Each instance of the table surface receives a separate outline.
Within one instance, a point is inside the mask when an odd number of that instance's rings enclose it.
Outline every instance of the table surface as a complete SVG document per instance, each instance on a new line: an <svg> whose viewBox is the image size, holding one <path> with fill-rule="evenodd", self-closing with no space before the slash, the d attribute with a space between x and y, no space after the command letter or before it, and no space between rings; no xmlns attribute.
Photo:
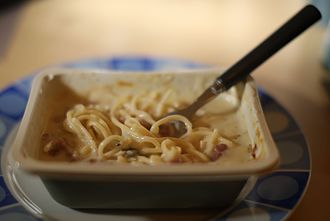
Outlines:
<svg viewBox="0 0 330 221"><path fill-rule="evenodd" d="M238 1L240 0L168 1L164 0L116 1L98 0L74 1L59 0L55 1L28 1L23 4L0 11L0 89L36 70L46 66L78 59L119 55L139 55L178 58L223 67L229 66L252 48L303 6L307 2L300 0L272 0L266 1L256 0ZM259 86L263 88L290 112L301 127L309 143L313 158L311 182L304 198L289 220L330 220L330 214L327 201L330 196L330 133L330 113L329 90L324 85L329 84L329 73L321 65L325 27L316 25L283 49L267 62L258 68L253 74Z"/></svg>

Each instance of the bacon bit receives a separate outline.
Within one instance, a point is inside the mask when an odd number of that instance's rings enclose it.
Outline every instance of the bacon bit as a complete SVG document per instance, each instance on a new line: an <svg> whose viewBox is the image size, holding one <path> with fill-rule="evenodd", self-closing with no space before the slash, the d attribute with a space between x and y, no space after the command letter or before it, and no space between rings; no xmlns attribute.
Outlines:
<svg viewBox="0 0 330 221"><path fill-rule="evenodd" d="M228 146L226 144L222 143L221 144L217 144L215 148L215 152L216 151L221 153L227 149L228 149Z"/></svg>
<svg viewBox="0 0 330 221"><path fill-rule="evenodd" d="M61 150L66 150L67 148L65 147L69 145L68 144L67 141L63 138L60 138L52 140L46 145L47 150L45 151L52 156L54 156L58 154Z"/></svg>
<svg viewBox="0 0 330 221"><path fill-rule="evenodd" d="M124 123L125 119L124 117L120 116L119 115L118 120L119 122Z"/></svg>
<svg viewBox="0 0 330 221"><path fill-rule="evenodd" d="M252 157L252 158L256 159L256 156L257 146L258 145L254 144L253 148L251 144L249 144L248 149L248 153L250 153Z"/></svg>
<svg viewBox="0 0 330 221"><path fill-rule="evenodd" d="M89 162L92 163L96 163L97 162L96 159L90 159Z"/></svg>
<svg viewBox="0 0 330 221"><path fill-rule="evenodd" d="M60 151L60 149L58 148L55 148L51 149L48 153L49 155L54 156L58 155Z"/></svg>
<svg viewBox="0 0 330 221"><path fill-rule="evenodd" d="M184 163L184 159L183 161L182 157L178 156L180 157L178 157L175 159L170 162L172 163Z"/></svg>
<svg viewBox="0 0 330 221"><path fill-rule="evenodd" d="M252 149L252 150L251 154L254 159L256 159L256 157L257 145L255 144Z"/></svg>
<svg viewBox="0 0 330 221"><path fill-rule="evenodd" d="M226 144L220 143L221 144L217 144L213 150L210 157L212 161L216 161L218 158L222 156L224 151L228 149L228 146Z"/></svg>
<svg viewBox="0 0 330 221"><path fill-rule="evenodd" d="M48 133L43 133L41 137L41 140L46 142L50 140L51 139L51 135Z"/></svg>
<svg viewBox="0 0 330 221"><path fill-rule="evenodd" d="M170 129L169 125L163 124L164 125L160 125L159 129L159 133L162 137L166 137L170 136Z"/></svg>
<svg viewBox="0 0 330 221"><path fill-rule="evenodd" d="M142 119L139 120L139 121L142 126L149 130L150 130L151 126L151 124L146 121Z"/></svg>
<svg viewBox="0 0 330 221"><path fill-rule="evenodd" d="M176 130L175 130L174 126L169 123L167 124L160 125L159 129L159 133L161 137L175 137Z"/></svg>

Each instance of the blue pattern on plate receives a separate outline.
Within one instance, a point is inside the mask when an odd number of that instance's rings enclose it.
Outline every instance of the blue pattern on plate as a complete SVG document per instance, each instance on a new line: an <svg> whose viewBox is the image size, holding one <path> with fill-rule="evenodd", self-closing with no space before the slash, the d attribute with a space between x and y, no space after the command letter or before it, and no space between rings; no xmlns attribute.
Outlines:
<svg viewBox="0 0 330 221"><path fill-rule="evenodd" d="M1 126L0 133L0 146L3 146L7 137L9 132L10 132L12 127L15 125L16 121L10 117L4 115L0 113L0 128Z"/></svg>
<svg viewBox="0 0 330 221"><path fill-rule="evenodd" d="M15 88L23 94L28 97L30 92L31 86L32 81L34 77L34 75L31 75L23 79L18 81L14 84Z"/></svg>
<svg viewBox="0 0 330 221"><path fill-rule="evenodd" d="M272 97L267 94L263 88L259 87L258 90L258 92L259 98L263 106L263 108L268 105L270 104L268 103L274 103L274 101Z"/></svg>
<svg viewBox="0 0 330 221"><path fill-rule="evenodd" d="M0 114L10 117L17 120L21 118L24 112L28 97L27 95L23 93L14 86L10 86L5 90L0 92Z"/></svg>
<svg viewBox="0 0 330 221"><path fill-rule="evenodd" d="M11 207L1 210L0 213L0 220L3 221L40 221L42 220L35 217L28 212L22 207L18 205L16 206Z"/></svg>
<svg viewBox="0 0 330 221"><path fill-rule="evenodd" d="M273 205L284 208L288 209L292 209L294 207L301 196L302 195L309 178L309 172L274 172L274 173L260 177L257 182L255 186L251 192L246 198L246 199L267 204Z"/></svg>
<svg viewBox="0 0 330 221"><path fill-rule="evenodd" d="M310 164L308 147L304 138L299 128L290 114L260 88L259 93L263 109L266 115L269 114L279 117L283 120L284 124L279 127L272 133L283 157L283 160L280 166L281 171L277 171L271 174L260 177L253 189L245 199L249 201L244 201L230 210L227 214L218 220L229 220L238 215L249 213L249 211L260 213L272 221L282 220L295 205L302 196L307 184L309 177L309 168ZM172 71L182 69L208 68L208 66L185 61L166 59L156 59L145 57L115 57L111 59L92 59L64 64L59 67L74 68L109 69L113 70L146 71L163 70ZM6 138L16 122L20 120L23 114L30 89L32 79L34 75L30 76L19 81L0 92L0 148L4 143ZM5 217L15 221L24 220L39 220L29 215L20 205L0 210L0 219ZM0 177L0 208L4 206L16 203L16 201L10 193L8 189L5 185L2 177ZM288 150L290 147L291 154L283 156ZM297 169L297 172L287 171L293 169ZM247 216L247 221L251 218Z"/></svg>
<svg viewBox="0 0 330 221"><path fill-rule="evenodd" d="M304 137L295 121L291 115L268 95L264 91L263 89L259 89L259 95L263 110L266 116L266 120L268 120L268 124L271 124L275 122L270 122L270 119L267 119L267 116L274 113L280 115L277 117L282 116L287 122L282 129L271 133L278 147L281 157L280 169L299 169L308 170L310 166L310 161L309 159L310 155L308 146Z"/></svg>
<svg viewBox="0 0 330 221"><path fill-rule="evenodd" d="M308 146L305 139L303 135L299 133L295 134L292 134L288 136L277 138L274 139L277 145L280 155L281 160L280 161L280 169L296 169L309 170L310 166L309 151Z"/></svg>
<svg viewBox="0 0 330 221"><path fill-rule="evenodd" d="M125 59L125 62L124 62L119 58L115 58L109 61L111 69L115 70L128 71L148 71L155 70L154 66L155 64L156 63L151 60L146 58L136 58L132 57L132 58Z"/></svg>
<svg viewBox="0 0 330 221"><path fill-rule="evenodd" d="M79 68L84 69L82 68L99 69L111 69L111 64L109 59L104 59L92 58L94 59L89 59L80 61L76 61L63 64L59 65L60 67L69 68Z"/></svg>
<svg viewBox="0 0 330 221"><path fill-rule="evenodd" d="M2 176L0 176L0 208L4 206L10 205L14 203L17 203L16 199L14 198L8 189L6 185Z"/></svg>
<svg viewBox="0 0 330 221"><path fill-rule="evenodd" d="M157 58L153 58L137 56L127 56L123 57L114 57L110 59L101 58L99 59L92 59L74 62L67 63L59 66L69 68L77 68L104 69L118 71L156 71L154 70L161 71L170 70L170 71L186 69L192 69L205 68L210 67L207 65L199 64L192 62L182 60L178 60Z"/></svg>
<svg viewBox="0 0 330 221"><path fill-rule="evenodd" d="M287 121L287 125L284 129L277 132L273 132L272 134L275 140L276 139L285 136L289 136L294 133L301 133L300 129L291 115L281 106L273 101L268 101L267 104L263 105L263 111L265 112L266 116L266 122L267 120L268 124L271 124L267 118L267 113L273 113L281 115L284 119L285 117Z"/></svg>

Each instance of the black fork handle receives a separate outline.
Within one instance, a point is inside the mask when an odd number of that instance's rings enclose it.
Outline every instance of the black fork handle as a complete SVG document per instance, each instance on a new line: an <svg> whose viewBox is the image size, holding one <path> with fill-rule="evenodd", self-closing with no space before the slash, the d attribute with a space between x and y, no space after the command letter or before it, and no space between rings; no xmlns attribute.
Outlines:
<svg viewBox="0 0 330 221"><path fill-rule="evenodd" d="M296 14L266 39L255 48L237 62L227 70L226 70L224 74L217 78L215 84L221 86L221 91L229 89L232 86L240 81L245 79L252 71L292 40L303 32L321 18L321 15L318 9L312 5L307 5ZM217 90L215 87L216 92Z"/></svg>

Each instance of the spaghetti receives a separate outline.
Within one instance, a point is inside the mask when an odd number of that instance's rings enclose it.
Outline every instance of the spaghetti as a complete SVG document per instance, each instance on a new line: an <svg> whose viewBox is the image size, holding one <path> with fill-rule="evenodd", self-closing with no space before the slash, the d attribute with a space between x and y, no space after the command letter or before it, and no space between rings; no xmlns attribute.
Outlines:
<svg viewBox="0 0 330 221"><path fill-rule="evenodd" d="M52 156L63 150L72 160L87 161L104 161L121 163L142 164L154 165L162 163L175 163L198 162L202 163L216 161L220 160L227 150L235 145L233 141L221 135L218 129L201 126L196 125L182 115L165 115L177 108L183 102L177 99L172 90L165 90L161 89L150 93L146 92L136 93L127 93L120 97L115 93L107 104L78 104L67 111L63 124L66 135L60 138L46 139L42 150ZM180 121L186 126L186 132L180 137L174 137L170 123L174 121Z"/></svg>

